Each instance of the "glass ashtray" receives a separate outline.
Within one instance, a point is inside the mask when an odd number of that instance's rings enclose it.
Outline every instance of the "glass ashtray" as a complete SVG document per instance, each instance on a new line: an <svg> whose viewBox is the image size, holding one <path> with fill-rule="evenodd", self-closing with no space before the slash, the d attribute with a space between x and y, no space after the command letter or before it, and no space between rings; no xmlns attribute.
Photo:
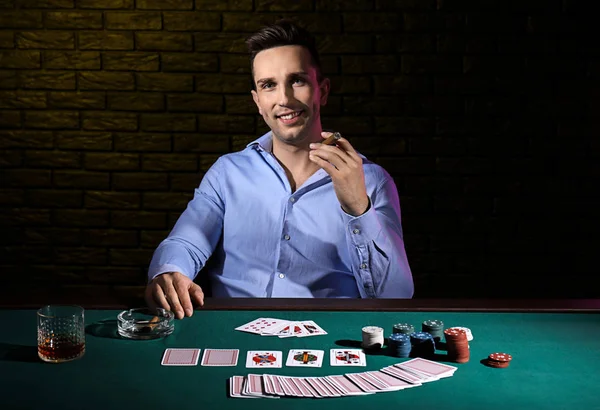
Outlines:
<svg viewBox="0 0 600 410"><path fill-rule="evenodd" d="M119 335L129 339L144 340L161 338L170 335L174 329L174 314L162 308L153 309L147 308L136 308L123 311L117 315L118 329Z"/></svg>

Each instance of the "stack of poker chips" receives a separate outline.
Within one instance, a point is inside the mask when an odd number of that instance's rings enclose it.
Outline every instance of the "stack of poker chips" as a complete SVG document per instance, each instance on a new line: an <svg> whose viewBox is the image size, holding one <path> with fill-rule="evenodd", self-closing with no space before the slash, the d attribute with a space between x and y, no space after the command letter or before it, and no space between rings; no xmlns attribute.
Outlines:
<svg viewBox="0 0 600 410"><path fill-rule="evenodd" d="M511 359L512 361L512 357L510 354L504 353L493 353L488 356L487 364L486 362L486 364L491 367L498 368L505 368L509 366Z"/></svg>
<svg viewBox="0 0 600 410"><path fill-rule="evenodd" d="M406 358L410 356L411 350L411 339L409 335L401 333L394 333L388 337L388 347L390 355L401 358Z"/></svg>
<svg viewBox="0 0 600 410"><path fill-rule="evenodd" d="M414 326L408 323L401 323L393 325L393 333L395 334L397 333L409 335L414 332Z"/></svg>
<svg viewBox="0 0 600 410"><path fill-rule="evenodd" d="M411 344L411 348L410 357L430 357L434 355L435 351L435 343L432 335L426 332L415 332L410 335Z"/></svg>
<svg viewBox="0 0 600 410"><path fill-rule="evenodd" d="M432 335L435 342L439 342L443 338L444 334L444 323L440 320L427 320L422 323L422 332L426 332Z"/></svg>
<svg viewBox="0 0 600 410"><path fill-rule="evenodd" d="M375 326L367 326L362 328L362 347L369 350L381 348L384 344L383 328Z"/></svg>
<svg viewBox="0 0 600 410"><path fill-rule="evenodd" d="M449 328L444 331L446 341L448 356L449 360L453 361L457 363L464 363L469 362L470 354L466 331L455 328Z"/></svg>
<svg viewBox="0 0 600 410"><path fill-rule="evenodd" d="M466 327L452 327L452 329L457 329L465 331L467 337L467 341L470 342L474 339L473 338L472 333L470 329ZM470 346L469 347L470 349Z"/></svg>

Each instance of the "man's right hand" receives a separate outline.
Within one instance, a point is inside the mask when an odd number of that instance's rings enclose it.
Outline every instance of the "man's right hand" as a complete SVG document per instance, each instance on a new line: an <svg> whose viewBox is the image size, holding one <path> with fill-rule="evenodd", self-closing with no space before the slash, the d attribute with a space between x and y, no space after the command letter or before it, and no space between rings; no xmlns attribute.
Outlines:
<svg viewBox="0 0 600 410"><path fill-rule="evenodd" d="M161 307L167 310L172 311L177 319L182 319L184 316L191 317L193 313L193 302L199 306L203 306L204 302L204 295L200 286L196 284L186 276L179 272L167 272L155 277L147 286L145 292L145 299L148 306L152 308Z"/></svg>

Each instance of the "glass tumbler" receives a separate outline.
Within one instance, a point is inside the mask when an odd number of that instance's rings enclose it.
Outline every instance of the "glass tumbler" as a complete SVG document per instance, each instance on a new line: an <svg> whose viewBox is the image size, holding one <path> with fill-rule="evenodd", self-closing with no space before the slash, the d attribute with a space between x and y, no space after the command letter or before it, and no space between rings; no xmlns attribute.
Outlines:
<svg viewBox="0 0 600 410"><path fill-rule="evenodd" d="M37 313L38 349L38 356L44 361L54 363L58 363L65 362L77 359L84 355L85 348L84 310L81 306L67 305L48 305L39 309Z"/></svg>

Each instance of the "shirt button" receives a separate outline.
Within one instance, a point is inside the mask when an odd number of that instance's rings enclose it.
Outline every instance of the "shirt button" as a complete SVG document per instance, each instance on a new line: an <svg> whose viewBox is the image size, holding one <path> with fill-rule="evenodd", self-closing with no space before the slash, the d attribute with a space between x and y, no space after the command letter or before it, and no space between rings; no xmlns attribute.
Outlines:
<svg viewBox="0 0 600 410"><path fill-rule="evenodd" d="M367 268L367 264L364 263L360 265L361 270L362 269L366 269Z"/></svg>
<svg viewBox="0 0 600 410"><path fill-rule="evenodd" d="M354 235L355 234L359 234L360 232L360 230L356 228L353 230Z"/></svg>
<svg viewBox="0 0 600 410"><path fill-rule="evenodd" d="M290 200L293 204L294 203L296 199L293 197L291 197Z"/></svg>
<svg viewBox="0 0 600 410"><path fill-rule="evenodd" d="M285 240L290 240L290 236L287 234L285 234L284 237Z"/></svg>
<svg viewBox="0 0 600 410"><path fill-rule="evenodd" d="M281 273L278 275L280 279L286 278L285 277L285 275Z"/></svg>

